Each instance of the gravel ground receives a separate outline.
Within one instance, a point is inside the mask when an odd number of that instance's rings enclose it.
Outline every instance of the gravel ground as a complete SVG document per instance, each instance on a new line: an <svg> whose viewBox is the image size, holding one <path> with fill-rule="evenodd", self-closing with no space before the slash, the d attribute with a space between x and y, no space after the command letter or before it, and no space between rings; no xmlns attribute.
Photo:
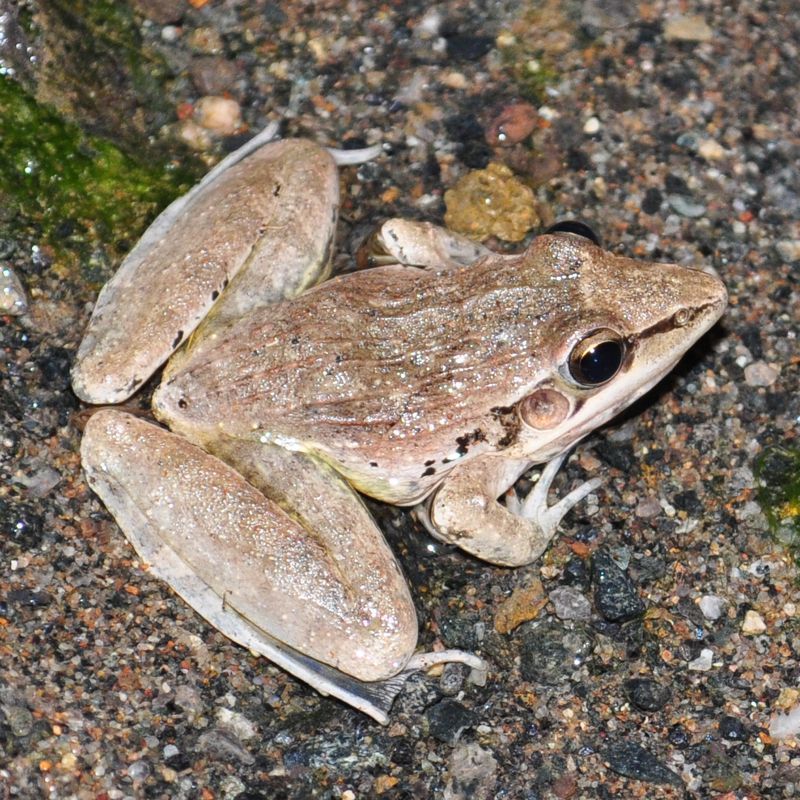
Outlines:
<svg viewBox="0 0 800 800"><path fill-rule="evenodd" d="M540 227L557 218L580 217L621 253L715 269L728 286L731 303L723 321L646 400L582 444L562 476L562 486L587 474L605 477L596 502L577 507L540 563L516 570L495 568L433 543L404 511L373 505L413 589L425 648L440 644L477 651L492 664L486 686L472 685L458 667L410 681L385 728L300 683L217 634L141 567L117 527L83 482L79 466L80 408L69 388L69 367L97 289L142 230L101 229L65 214L48 234L29 204L18 211L6 184L0 256L26 287L29 311L0 306L0 797L115 798L679 798L780 798L800 796L800 720L778 716L800 705L800 598L794 554L774 541L756 497L755 464L766 448L796 445L799 432L800 190L797 166L800 15L791 2L594 2L304 3L156 0L109 4L12 3L0 2L2 81L10 74L60 118L157 164L166 156L194 171L275 119L285 133L349 148L384 141L386 153L370 164L343 170L343 210L337 264L344 265L377 219L398 215L442 222L445 191L470 171L501 162L532 189ZM766 480L785 481L792 459L770 459ZM56 193L70 164L47 178ZM0 104L1 125L16 125Z"/></svg>

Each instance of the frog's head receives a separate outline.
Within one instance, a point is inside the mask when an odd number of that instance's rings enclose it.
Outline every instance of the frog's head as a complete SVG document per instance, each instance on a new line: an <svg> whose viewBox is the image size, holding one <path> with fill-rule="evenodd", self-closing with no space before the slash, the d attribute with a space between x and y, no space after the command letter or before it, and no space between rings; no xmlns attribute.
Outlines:
<svg viewBox="0 0 800 800"><path fill-rule="evenodd" d="M547 323L545 363L552 366L517 405L520 429L513 450L533 460L542 461L563 450L631 404L665 376L689 348L718 320L727 304L726 288L718 278L704 272L671 264L643 262L611 254L584 236L565 233L540 236L525 254L537 264L537 274L549 275L554 284L553 292L561 298Z"/></svg>

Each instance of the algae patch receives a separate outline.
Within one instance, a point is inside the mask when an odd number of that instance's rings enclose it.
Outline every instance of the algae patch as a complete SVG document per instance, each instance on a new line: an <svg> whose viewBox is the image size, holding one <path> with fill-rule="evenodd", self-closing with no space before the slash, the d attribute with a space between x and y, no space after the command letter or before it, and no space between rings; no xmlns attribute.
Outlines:
<svg viewBox="0 0 800 800"><path fill-rule="evenodd" d="M758 501L767 518L771 530L776 539L791 550L796 560L800 560L800 449L783 446L770 446L757 459L754 472L758 488Z"/></svg>
<svg viewBox="0 0 800 800"><path fill-rule="evenodd" d="M184 169L177 169L168 164L150 162L127 155L107 139L86 134L78 125L66 121L49 108L39 105L19 84L5 76L0 76L0 194L6 218L11 214L15 228L25 228L54 248L57 255L68 261L84 258L98 246L105 246L116 256L129 247L156 212L194 181L194 176Z"/></svg>

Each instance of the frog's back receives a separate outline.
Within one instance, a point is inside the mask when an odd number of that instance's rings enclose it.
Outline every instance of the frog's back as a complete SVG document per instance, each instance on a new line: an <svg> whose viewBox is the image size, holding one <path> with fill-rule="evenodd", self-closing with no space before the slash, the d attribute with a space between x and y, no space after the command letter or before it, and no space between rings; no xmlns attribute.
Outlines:
<svg viewBox="0 0 800 800"><path fill-rule="evenodd" d="M220 434L273 441L293 449L315 452L335 464L364 491L399 503L432 488L452 463L466 455L501 448L513 438L515 419L507 407L521 397L540 369L537 338L549 314L557 309L548 299L552 292L511 258L501 262L441 273L394 265L342 276L219 333L216 345L184 360L181 372L168 377L155 398L156 412L174 428L201 442ZM383 485L391 474L393 490Z"/></svg>

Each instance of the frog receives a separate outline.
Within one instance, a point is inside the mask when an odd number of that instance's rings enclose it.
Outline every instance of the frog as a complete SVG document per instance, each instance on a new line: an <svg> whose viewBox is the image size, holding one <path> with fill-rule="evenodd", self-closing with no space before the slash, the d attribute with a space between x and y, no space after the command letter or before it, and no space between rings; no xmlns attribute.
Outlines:
<svg viewBox="0 0 800 800"><path fill-rule="evenodd" d="M637 260L605 250L585 225L566 221L533 238L520 253L500 253L427 221L387 220L372 237L359 268L330 277L339 201L339 168L346 159L308 140L257 137L223 161L197 186L162 212L101 291L72 368L72 387L80 399L97 407L84 427L80 458L86 478L147 567L215 628L319 690L386 724L395 697L410 674L447 662L464 663L480 683L489 667L477 654L454 650L417 653L418 624L414 603L399 564L361 496L409 509L434 537L488 563L511 568L531 564L543 554L569 510L601 486L601 477L589 478L550 503L552 482L575 444L653 388L722 314L728 300L723 282L711 273L678 265ZM162 369L152 397L152 421L114 407L135 395ZM533 465L544 465L529 495L520 499L513 487Z"/></svg>

